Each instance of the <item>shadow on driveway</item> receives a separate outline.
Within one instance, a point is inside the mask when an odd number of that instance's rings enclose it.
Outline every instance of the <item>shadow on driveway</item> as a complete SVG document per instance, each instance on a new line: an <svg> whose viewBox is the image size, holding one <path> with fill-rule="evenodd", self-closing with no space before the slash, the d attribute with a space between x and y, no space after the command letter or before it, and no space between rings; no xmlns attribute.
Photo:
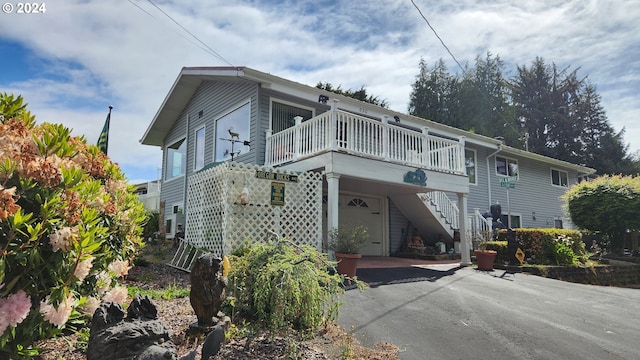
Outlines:
<svg viewBox="0 0 640 360"><path fill-rule="evenodd" d="M452 275L463 266L458 266L444 270L438 270L430 268L418 267L414 266L412 267L375 268L358 268L356 274L358 279L368 284L368 286L373 288L384 285L388 285L406 283L426 281L434 282L443 277Z"/></svg>

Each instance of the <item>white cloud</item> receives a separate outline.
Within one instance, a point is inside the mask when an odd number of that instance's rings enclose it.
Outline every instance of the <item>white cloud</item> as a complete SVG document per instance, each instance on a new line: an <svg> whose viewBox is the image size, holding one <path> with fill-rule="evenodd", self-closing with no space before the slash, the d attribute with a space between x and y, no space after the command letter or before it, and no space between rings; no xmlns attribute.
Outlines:
<svg viewBox="0 0 640 360"><path fill-rule="evenodd" d="M93 142L102 127L109 103L114 105L110 154L133 178L144 179L138 171L149 171L148 179L156 179L161 157L160 150L138 143L182 66L223 66L228 64L212 54L181 28L146 1L78 1L47 3L47 13L40 15L5 15L0 23L0 38L19 43L33 52L28 65L32 72L31 78L14 81L0 74L0 88L23 94L40 120L62 121ZM406 112L411 88L421 56L430 64L443 57L451 71L458 71L457 66L410 2L404 1L249 1L237 2L198 0L189 3L157 0L156 4L234 66L248 66L312 86L321 81L354 89L365 85L370 93L388 101L392 109ZM640 128L636 123L640 110L637 81L640 70L640 7L628 2L581 1L492 1L450 0L435 2L414 0L460 62L473 64L475 57L490 52L501 57L513 75L515 65L528 65L537 55L562 67L580 68L579 73L596 85L611 122L616 129L626 128L632 152L640 148Z"/></svg>

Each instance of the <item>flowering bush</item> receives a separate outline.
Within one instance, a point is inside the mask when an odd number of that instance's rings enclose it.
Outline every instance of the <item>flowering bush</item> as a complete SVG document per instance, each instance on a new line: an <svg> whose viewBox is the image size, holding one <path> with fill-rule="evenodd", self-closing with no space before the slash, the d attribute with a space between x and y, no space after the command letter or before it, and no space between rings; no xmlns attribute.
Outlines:
<svg viewBox="0 0 640 360"><path fill-rule="evenodd" d="M61 125L46 123L37 125L20 98L0 93L0 358L25 358L38 354L33 345L36 340L58 334L63 330L83 327L101 301L126 302L126 289L117 285L117 279L127 274L130 263L142 244L140 237L141 225L145 220L145 210L128 186L125 178L118 166L110 161L97 147L88 145L83 137L71 137L70 130Z"/></svg>

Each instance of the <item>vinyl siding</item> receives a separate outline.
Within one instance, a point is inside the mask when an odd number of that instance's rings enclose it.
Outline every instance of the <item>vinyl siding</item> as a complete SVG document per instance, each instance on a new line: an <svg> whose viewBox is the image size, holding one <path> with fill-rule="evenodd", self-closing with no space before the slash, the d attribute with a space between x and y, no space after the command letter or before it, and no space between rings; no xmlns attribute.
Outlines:
<svg viewBox="0 0 640 360"><path fill-rule="evenodd" d="M244 81L242 82L203 82L185 108L166 138L163 154L163 165L166 160L166 147L187 136L187 153L186 176L190 176L194 172L195 150L195 131L205 125L205 155L204 160L205 166L214 162L214 151L216 139L215 128L215 119L229 111L235 106L241 105L244 100L251 100L250 119L250 140L253 144L258 135L258 111L257 92L258 86L254 83ZM165 210L167 214L171 212L171 206L176 203L184 203L185 193L185 176L180 176L173 179L168 180L163 183L161 201L165 201ZM252 146L251 150L236 157L235 161L255 163L258 152ZM202 110L202 116L198 115Z"/></svg>
<svg viewBox="0 0 640 360"><path fill-rule="evenodd" d="M408 228L408 219L404 216L393 202L394 201L389 200L389 243L390 249L389 253L394 254L402 250L403 246L407 239L407 231L411 231Z"/></svg>

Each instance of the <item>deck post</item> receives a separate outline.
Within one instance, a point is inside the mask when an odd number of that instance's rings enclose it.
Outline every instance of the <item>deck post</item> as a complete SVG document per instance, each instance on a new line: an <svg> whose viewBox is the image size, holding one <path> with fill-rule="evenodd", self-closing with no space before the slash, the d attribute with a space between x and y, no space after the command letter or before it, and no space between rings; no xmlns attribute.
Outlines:
<svg viewBox="0 0 640 360"><path fill-rule="evenodd" d="M266 139L265 160L265 164L269 166L273 164L273 151L272 149L273 145L271 139L273 133L271 129L265 130L266 134Z"/></svg>
<svg viewBox="0 0 640 360"><path fill-rule="evenodd" d="M422 127L421 130L423 136L422 155L422 164L428 168L431 169L435 166L432 162L431 150L429 138L429 128L427 127Z"/></svg>
<svg viewBox="0 0 640 360"><path fill-rule="evenodd" d="M338 122L337 111L339 100L335 99L331 99L331 118L329 130L329 136L326 138L331 139L330 147L332 151L336 151L338 147Z"/></svg>
<svg viewBox="0 0 640 360"><path fill-rule="evenodd" d="M339 181L340 175L332 172L326 173L327 189L327 231L332 231L330 230L339 227ZM334 257L334 253L329 250L329 256L332 260ZM327 241L328 239L328 235L327 233Z"/></svg>
<svg viewBox="0 0 640 360"><path fill-rule="evenodd" d="M460 248L461 256L461 266L467 266L472 264L471 259L470 249L467 229L468 225L467 216L467 200L468 194L464 193L458 193L459 217Z"/></svg>
<svg viewBox="0 0 640 360"><path fill-rule="evenodd" d="M295 116L294 119L295 123L294 132L294 139L293 147L294 145L293 154L293 160L295 161L297 160L299 156L301 151L300 134L300 128L302 121L303 117L301 116Z"/></svg>
<svg viewBox="0 0 640 360"><path fill-rule="evenodd" d="M464 175L468 176L467 171L465 153L466 138L465 136L461 136L459 137L460 149L459 147L460 154L459 155L460 167L457 168L456 171L460 171L461 170Z"/></svg>
<svg viewBox="0 0 640 360"><path fill-rule="evenodd" d="M389 147L390 149L389 140L389 116L385 114L382 118L383 129L382 138L382 156L384 160L385 161L389 161Z"/></svg>

